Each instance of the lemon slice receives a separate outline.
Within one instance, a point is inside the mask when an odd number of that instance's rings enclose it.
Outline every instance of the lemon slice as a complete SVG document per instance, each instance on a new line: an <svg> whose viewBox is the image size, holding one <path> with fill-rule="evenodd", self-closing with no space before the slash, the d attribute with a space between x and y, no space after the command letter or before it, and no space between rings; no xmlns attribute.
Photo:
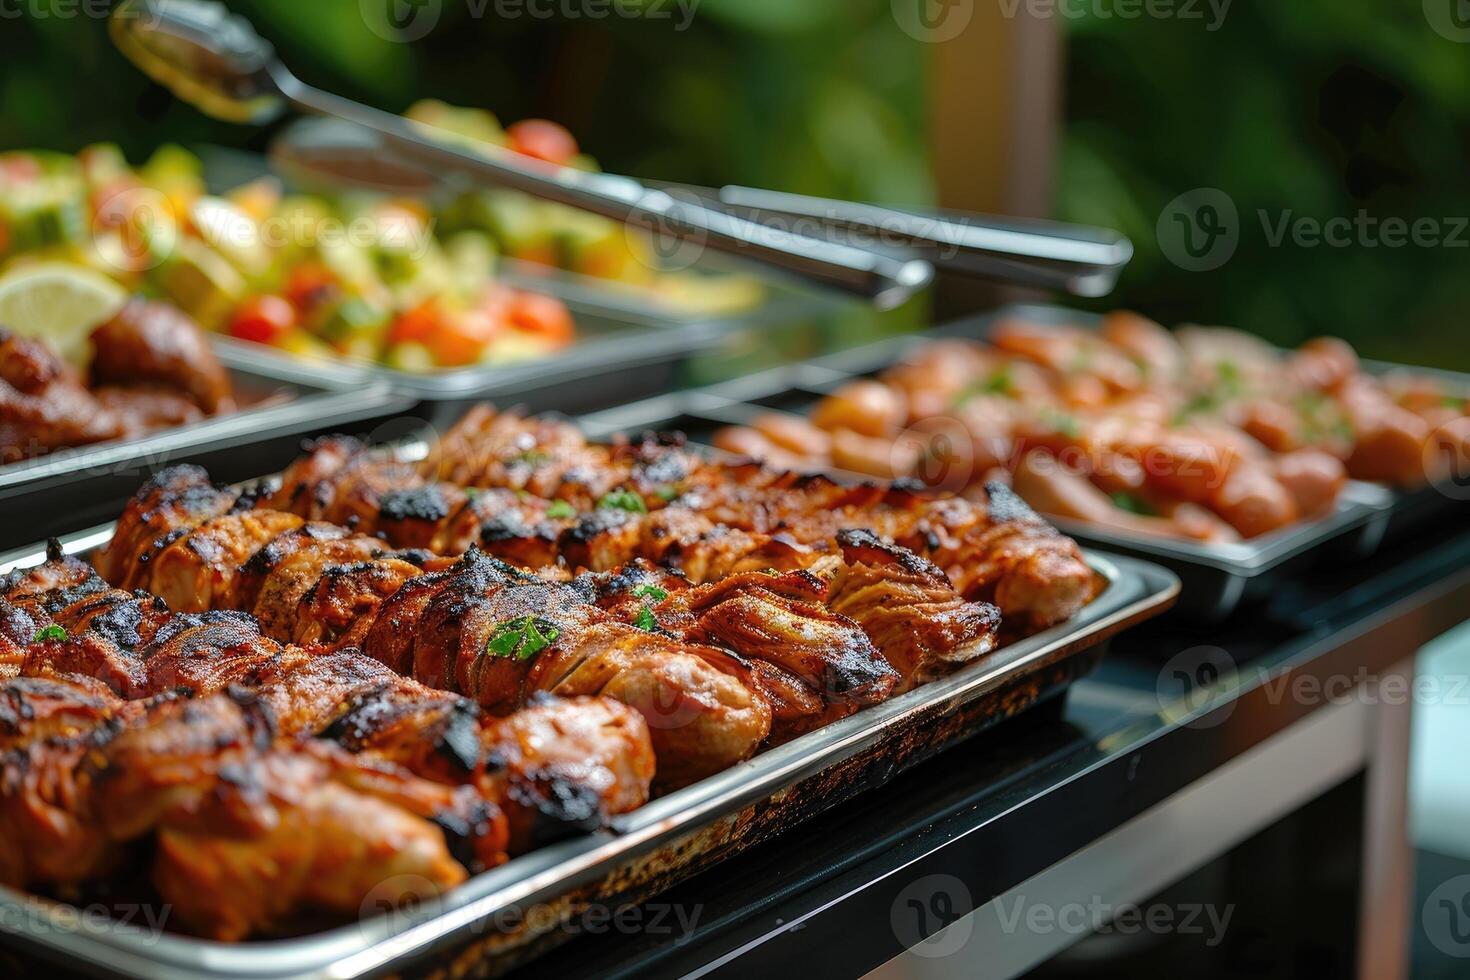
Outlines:
<svg viewBox="0 0 1470 980"><path fill-rule="evenodd" d="M18 267L0 278L0 325L19 335L44 341L61 357L78 368L85 368L92 355L89 337L94 329L117 314L129 299L127 290L102 274L81 266L55 262Z"/></svg>

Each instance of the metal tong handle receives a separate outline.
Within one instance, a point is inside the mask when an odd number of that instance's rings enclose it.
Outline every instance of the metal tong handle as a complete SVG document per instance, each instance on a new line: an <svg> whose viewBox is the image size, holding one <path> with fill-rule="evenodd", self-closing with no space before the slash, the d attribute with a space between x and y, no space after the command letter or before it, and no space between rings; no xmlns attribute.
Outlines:
<svg viewBox="0 0 1470 980"><path fill-rule="evenodd" d="M893 256L783 231L649 187L631 178L536 164L506 150L489 158L439 141L431 129L305 84L277 58L273 48L245 20L210 0L126 0L114 10L113 35L120 48L142 69L206 112L236 121L262 121L264 100L277 96L304 112L344 120L379 134L397 153L434 169L463 174L474 180L505 186L662 235L746 257L811 280L864 295L881 307L896 306L932 280L934 268L921 258Z"/></svg>
<svg viewBox="0 0 1470 980"><path fill-rule="evenodd" d="M879 246L913 251L935 266L979 276L1063 290L1081 296L1101 296L1109 292L1134 253L1131 241L1121 234L1098 228L1047 222L1010 222L978 215L916 212L860 203L731 185L714 192L715 199L757 221L801 219L817 223L830 237L838 240L860 234L880 237Z"/></svg>

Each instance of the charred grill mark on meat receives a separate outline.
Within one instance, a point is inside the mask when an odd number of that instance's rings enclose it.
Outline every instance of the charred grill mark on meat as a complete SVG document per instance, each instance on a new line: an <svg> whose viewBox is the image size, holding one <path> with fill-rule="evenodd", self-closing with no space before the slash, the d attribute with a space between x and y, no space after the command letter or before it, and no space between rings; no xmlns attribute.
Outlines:
<svg viewBox="0 0 1470 980"><path fill-rule="evenodd" d="M586 698L539 701L525 718L484 719L472 701L423 686L354 651L317 655L264 638L252 617L236 611L168 614L155 599L111 589L78 563L55 552L44 566L5 577L0 603L44 609L58 631L27 646L21 676L0 683L0 880L17 886L60 887L104 877L145 838L156 842L152 882L190 930L228 940L281 927L307 907L351 914L389 868L421 877L439 891L531 844L584 828L644 802L654 766L647 730L638 714L615 702ZM568 745L549 746L526 731L567 731ZM138 616L114 614L132 601L147 606Z"/></svg>

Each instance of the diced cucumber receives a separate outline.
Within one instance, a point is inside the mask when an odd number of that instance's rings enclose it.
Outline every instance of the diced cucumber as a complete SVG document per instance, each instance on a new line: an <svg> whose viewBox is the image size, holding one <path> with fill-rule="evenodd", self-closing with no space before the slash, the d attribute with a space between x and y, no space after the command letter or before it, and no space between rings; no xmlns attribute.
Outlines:
<svg viewBox="0 0 1470 980"><path fill-rule="evenodd" d="M228 315L246 296L248 287L244 277L225 258L201 241L185 237L178 240L174 252L153 271L151 279L178 305L196 319L200 324L212 329L219 327Z"/></svg>

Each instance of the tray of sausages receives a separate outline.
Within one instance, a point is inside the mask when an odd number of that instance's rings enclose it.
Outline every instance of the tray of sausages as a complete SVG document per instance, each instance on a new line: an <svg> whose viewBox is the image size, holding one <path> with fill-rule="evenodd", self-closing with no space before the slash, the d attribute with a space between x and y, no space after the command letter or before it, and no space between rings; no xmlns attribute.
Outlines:
<svg viewBox="0 0 1470 980"><path fill-rule="evenodd" d="M685 402L705 440L724 450L786 466L911 480L961 496L1002 481L1077 540L1166 564L1186 583L1179 611L1205 621L1222 618L1296 568L1325 554L1358 558L1372 552L1405 511L1456 505L1455 478L1467 458L1466 380L1443 372L1361 363L1342 341L1321 338L1288 353L1240 331L1187 326L1171 332L1133 313L1099 317L1050 307L1024 306L691 393Z"/></svg>
<svg viewBox="0 0 1470 980"><path fill-rule="evenodd" d="M1082 550L1000 484L984 499L942 498L902 484L831 480L698 451L677 435L591 438L570 421L478 408L436 442L370 448L352 437L322 437L278 476L243 485L218 484L199 466L168 467L144 483L114 522L0 558L0 927L24 953L137 976L346 976L411 971L500 973L573 932L581 917L635 903L984 729L1060 696L1098 663L1106 638L1172 603L1179 580L1154 564ZM115 907L155 913L118 922Z"/></svg>

